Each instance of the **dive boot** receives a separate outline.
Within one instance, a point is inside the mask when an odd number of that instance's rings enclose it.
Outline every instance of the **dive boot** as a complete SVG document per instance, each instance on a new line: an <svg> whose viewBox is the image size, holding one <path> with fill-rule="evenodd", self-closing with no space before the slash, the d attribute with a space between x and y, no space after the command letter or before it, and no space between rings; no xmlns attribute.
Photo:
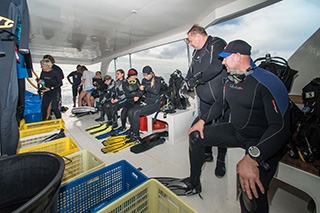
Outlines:
<svg viewBox="0 0 320 213"><path fill-rule="evenodd" d="M102 117L100 117L96 119L94 120L98 122L100 121L102 121L106 120Z"/></svg>
<svg viewBox="0 0 320 213"><path fill-rule="evenodd" d="M216 163L215 173L216 177L220 178L224 177L224 176L226 172L225 161L220 161L222 160L217 159L217 165Z"/></svg>
<svg viewBox="0 0 320 213"><path fill-rule="evenodd" d="M212 153L205 153L205 162L213 162L213 158Z"/></svg>
<svg viewBox="0 0 320 213"><path fill-rule="evenodd" d="M200 181L197 186L193 186L190 182L190 179L188 178L186 178L182 180L187 186L185 194L188 196L195 195L195 194L199 194L199 196L202 200L202 197L200 193L202 192L202 187Z"/></svg>

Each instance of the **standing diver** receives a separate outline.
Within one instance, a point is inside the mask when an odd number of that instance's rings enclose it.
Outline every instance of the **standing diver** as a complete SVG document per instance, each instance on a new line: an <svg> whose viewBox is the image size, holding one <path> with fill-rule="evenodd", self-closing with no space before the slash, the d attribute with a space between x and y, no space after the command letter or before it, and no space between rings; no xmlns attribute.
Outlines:
<svg viewBox="0 0 320 213"><path fill-rule="evenodd" d="M223 39L216 37L208 36L204 28L198 25L193 25L187 33L190 44L195 49L193 53L191 65L190 66L186 78L186 88L191 89L196 88L196 93L200 100L200 112L198 117L193 121L192 126L199 120L201 116L205 114L209 111L211 106L218 98L221 93L223 85L223 80L227 75L219 58L218 54L222 51L226 44L226 43ZM223 147L218 147L218 153L215 174L218 177L223 177L226 171L225 166L225 157L227 149ZM207 163L213 160L212 153L212 147L207 146L205 154ZM227 112L225 115L213 121L213 123L220 122L228 122L229 118ZM183 96L188 91L182 89Z"/></svg>
<svg viewBox="0 0 320 213"><path fill-rule="evenodd" d="M151 67L146 65L143 69L144 80L143 78L142 83L139 87L140 91L138 92L137 97L134 97L135 102L136 101L143 96L145 97L145 101L146 105L140 106L142 105L136 105L131 109L129 110L128 115L130 124L133 132L133 136L137 141L141 141L139 129L140 127L140 116L146 116L158 111L160 108L160 95L161 83L161 79L155 75Z"/></svg>
<svg viewBox="0 0 320 213"><path fill-rule="evenodd" d="M58 106L59 104L60 97L60 93L61 81L62 83L61 77L58 73L53 71L52 66L52 62L48 59L44 59L40 62L42 70L42 71L40 75L40 79L38 80L38 84L45 84L45 87L42 89L43 95L41 106L42 118L43 121L47 120L47 110L51 102L53 112L54 112L56 119L60 119L61 118L61 114Z"/></svg>

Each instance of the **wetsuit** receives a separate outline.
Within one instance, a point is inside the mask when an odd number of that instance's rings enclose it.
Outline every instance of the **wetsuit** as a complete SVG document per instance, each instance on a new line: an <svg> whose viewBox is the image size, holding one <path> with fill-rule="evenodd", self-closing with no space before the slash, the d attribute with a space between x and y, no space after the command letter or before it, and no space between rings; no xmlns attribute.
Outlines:
<svg viewBox="0 0 320 213"><path fill-rule="evenodd" d="M114 103L111 103L111 100L104 106L104 111L105 111L107 115L108 121L111 121L113 126L117 126L117 120L118 114L117 116L117 111L123 107L126 101L126 97L123 90L123 81L117 80L114 85L113 92L113 94L111 98L112 99L118 99L118 101Z"/></svg>
<svg viewBox="0 0 320 213"><path fill-rule="evenodd" d="M146 105L143 106L139 105L134 106L133 108L129 110L128 115L130 124L132 129L135 136L140 136L139 130L140 126L140 116L146 116L151 114L160 110L160 98L161 80L160 78L155 76L155 79L153 87L151 87L152 78L149 81L144 78L142 81L142 85L146 86L145 87L143 91L138 92L138 97L142 97L144 94L145 98Z"/></svg>
<svg viewBox="0 0 320 213"><path fill-rule="evenodd" d="M82 73L81 73L77 71L72 71L68 76L68 77L72 77L72 83L73 83L72 87L72 91L73 97L76 97L79 92L79 95L81 91L80 89L78 93L78 89L79 85L81 82Z"/></svg>
<svg viewBox="0 0 320 213"><path fill-rule="evenodd" d="M123 83L122 85L124 93L125 93L126 101L121 112L121 124L123 128L125 128L126 122L126 120L128 116L128 111L134 106L136 102L134 102L134 97L138 97L138 93L140 84L139 79L135 78L137 79L126 79Z"/></svg>
<svg viewBox="0 0 320 213"><path fill-rule="evenodd" d="M41 107L42 116L42 120L46 120L47 116L47 110L50 103L51 103L53 112L54 112L56 118L59 119L61 118L61 113L58 107L60 98L61 77L62 76L52 70L48 72L43 71L41 72L40 79L44 81L47 88L50 88L50 91L44 92L43 95Z"/></svg>
<svg viewBox="0 0 320 213"><path fill-rule="evenodd" d="M18 83L16 65L15 48L15 44L14 42L16 38L15 34L17 27L19 14L21 18L21 27L19 47L18 49L20 53L25 54L29 53L29 14L26 0L19 0L15 1L11 0L1 0L0 16L6 19L1 21L0 38L0 72L1 70L0 87L0 145L1 155L6 154L11 155L16 154L16 151L19 138L19 132L16 117L16 113L18 98Z"/></svg>
<svg viewBox="0 0 320 213"><path fill-rule="evenodd" d="M256 146L260 149L262 160L270 165L270 169L266 171L259 165L260 179L266 191L277 167L280 158L279 151L286 141L290 134L288 96L286 88L277 76L265 70L256 67L252 69L252 73L245 77L243 81L237 84L230 80L226 80L224 88L224 94L213 104L208 112L201 115L201 119L207 122L220 116L223 109L229 107L231 111L231 123L225 123L213 125L204 125L204 139L199 138L191 142L189 153L191 169L190 182L195 186L200 182L201 168L204 162L204 146L241 147L247 150L252 145ZM258 188L259 193L258 206L257 212L268 212L268 208L267 193L262 194ZM242 212L246 212L242 202L241 203Z"/></svg>
<svg viewBox="0 0 320 213"><path fill-rule="evenodd" d="M208 36L208 37L203 47L199 50L194 50L192 60L192 62L187 74L186 79L190 79L200 72L202 72L202 76L201 81L204 82L196 87L196 93L200 100L200 109L199 116L193 121L192 126L198 121L200 116L207 113L211 106L218 98L221 93L223 85L223 78L227 77L227 72L223 68L221 60L219 58L218 54L221 53L226 45L226 43L222 38ZM220 147L222 148L218 148L218 154L217 158L223 162L225 159L226 148ZM206 147L206 155L210 156L212 155L212 151L211 147ZM227 114L221 118L219 122L227 122L229 118Z"/></svg>

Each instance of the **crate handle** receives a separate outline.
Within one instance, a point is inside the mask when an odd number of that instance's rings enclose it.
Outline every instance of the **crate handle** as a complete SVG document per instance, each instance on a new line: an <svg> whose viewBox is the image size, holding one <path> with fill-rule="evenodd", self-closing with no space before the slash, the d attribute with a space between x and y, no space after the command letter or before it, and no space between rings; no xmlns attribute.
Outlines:
<svg viewBox="0 0 320 213"><path fill-rule="evenodd" d="M61 156L70 162L66 163L66 165L72 163L73 162L72 159L65 157L67 156Z"/></svg>
<svg viewBox="0 0 320 213"><path fill-rule="evenodd" d="M135 173L133 172L131 173L132 177L134 177L137 181L139 179L138 175Z"/></svg>

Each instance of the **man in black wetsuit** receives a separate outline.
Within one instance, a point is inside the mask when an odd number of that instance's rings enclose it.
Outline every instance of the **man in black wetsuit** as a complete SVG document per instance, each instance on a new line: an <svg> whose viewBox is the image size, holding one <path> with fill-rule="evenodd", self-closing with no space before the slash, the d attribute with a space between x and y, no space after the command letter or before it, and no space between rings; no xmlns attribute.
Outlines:
<svg viewBox="0 0 320 213"><path fill-rule="evenodd" d="M56 119L60 119L61 118L61 114L58 106L59 104L60 97L61 77L57 72L53 71L51 61L48 59L44 59L39 63L41 63L42 73L41 71L40 79L37 84L45 83L45 89L44 87L42 91L43 93L42 103L41 104L42 120L47 120L47 110L51 102L53 112L54 112Z"/></svg>
<svg viewBox="0 0 320 213"><path fill-rule="evenodd" d="M81 82L82 73L81 70L81 65L77 65L76 69L77 69L76 71L72 71L67 77L68 80L70 84L72 84L73 103L74 103L73 107L76 107L76 99L77 95L81 93L82 89L78 90L79 85ZM72 82L70 79L72 76Z"/></svg>
<svg viewBox="0 0 320 213"><path fill-rule="evenodd" d="M251 46L244 41L240 40L235 40L227 45L224 50L219 56L224 57L223 64L227 67L228 75L224 84L222 97L215 102L207 113L202 115L200 120L189 130L190 142L190 154L189 152L191 171L190 177L188 180L189 194L201 193L201 185L200 180L201 168L205 160L204 155L204 146L208 146L241 147L246 150L246 155L237 163L237 171L242 190L240 201L242 212L268 212L268 207L267 192L269 184L275 172L281 156L281 149L289 136L290 128L290 111L288 105L289 101L286 88L279 78L270 72L260 68L250 66L250 60ZM214 125L206 125L206 123L218 117L228 107L231 113L231 122ZM254 209L253 202L257 205Z"/></svg>
<svg viewBox="0 0 320 213"><path fill-rule="evenodd" d="M187 87L191 89L195 87L198 96L200 100L200 112L198 117L194 120L193 125L198 121L201 116L209 111L211 105L217 100L219 95L221 95L221 91L223 86L223 79L228 75L223 69L222 62L219 58L218 54L221 53L226 44L226 43L223 39L216 37L208 36L204 28L198 25L194 25L188 32L188 38L191 46L195 49L193 53L191 65L190 66L186 77L187 81ZM227 149L224 147L219 147L215 172L216 177L223 177L225 174L225 157ZM212 147L208 146L205 153L207 162L213 161L212 152ZM228 122L229 117L226 113L223 117L219 118L212 122Z"/></svg>

